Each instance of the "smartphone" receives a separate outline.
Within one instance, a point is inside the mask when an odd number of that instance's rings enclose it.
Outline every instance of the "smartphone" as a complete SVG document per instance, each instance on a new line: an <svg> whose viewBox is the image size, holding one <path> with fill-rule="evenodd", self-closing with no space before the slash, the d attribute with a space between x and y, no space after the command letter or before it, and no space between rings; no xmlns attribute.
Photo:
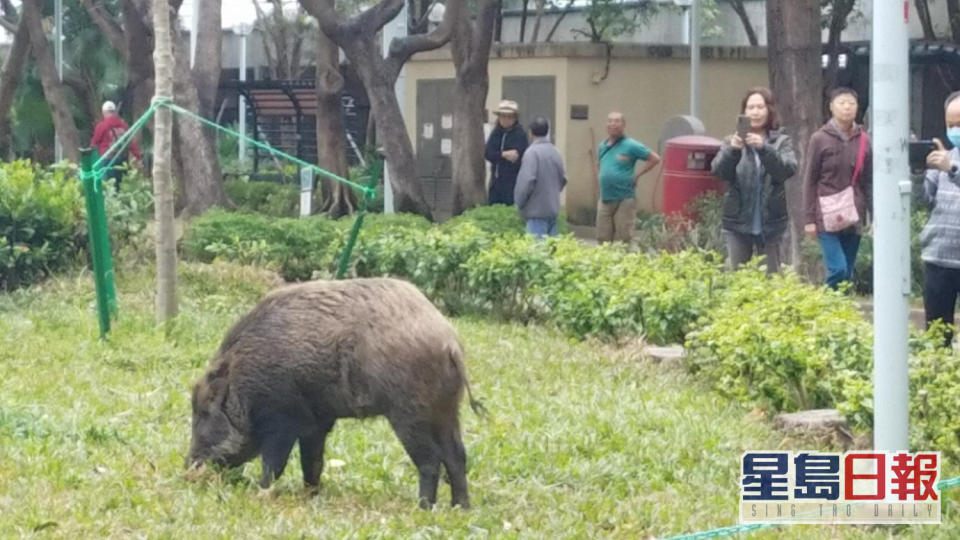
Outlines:
<svg viewBox="0 0 960 540"><path fill-rule="evenodd" d="M909 162L911 170L922 170L927 168L926 163L927 156L936 149L935 143L931 140L921 140L917 141L911 141L909 144Z"/></svg>
<svg viewBox="0 0 960 540"><path fill-rule="evenodd" d="M748 116L744 115L738 115L737 126L737 134L741 139L745 139L750 129L751 124Z"/></svg>

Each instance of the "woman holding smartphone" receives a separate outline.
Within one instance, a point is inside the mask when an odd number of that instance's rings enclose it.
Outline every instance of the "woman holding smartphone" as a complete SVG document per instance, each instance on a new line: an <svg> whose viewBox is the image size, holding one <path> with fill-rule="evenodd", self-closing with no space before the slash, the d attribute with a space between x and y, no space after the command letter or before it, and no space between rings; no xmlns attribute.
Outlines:
<svg viewBox="0 0 960 540"><path fill-rule="evenodd" d="M839 88L832 91L830 97L831 119L819 130L811 136L808 146L804 185L805 231L808 236L819 241L826 270L826 284L834 290L843 281L852 279L866 213L871 207L872 169L871 144L865 128L855 122L858 109L858 96L853 89Z"/></svg>
<svg viewBox="0 0 960 540"><path fill-rule="evenodd" d="M787 204L784 183L795 175L798 167L790 137L781 130L772 93L766 88L753 88L746 93L742 101L737 133L727 137L712 165L712 173L729 185L724 197L723 228L731 268L735 269L756 255L764 256L768 273L778 272L780 265L780 243L788 224Z"/></svg>

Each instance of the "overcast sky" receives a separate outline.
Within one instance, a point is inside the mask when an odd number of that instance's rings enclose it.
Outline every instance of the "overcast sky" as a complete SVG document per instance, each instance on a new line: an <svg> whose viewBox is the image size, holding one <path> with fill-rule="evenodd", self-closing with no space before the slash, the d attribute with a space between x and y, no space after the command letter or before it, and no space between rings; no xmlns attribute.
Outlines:
<svg viewBox="0 0 960 540"><path fill-rule="evenodd" d="M222 0L222 28L232 28L238 24L243 22L252 23L256 18L256 12L253 4L253 0ZM192 11L194 2L199 0L184 0L183 5L179 13L183 25L189 29L192 16ZM266 11L270 10L268 1L259 0L260 4Z"/></svg>

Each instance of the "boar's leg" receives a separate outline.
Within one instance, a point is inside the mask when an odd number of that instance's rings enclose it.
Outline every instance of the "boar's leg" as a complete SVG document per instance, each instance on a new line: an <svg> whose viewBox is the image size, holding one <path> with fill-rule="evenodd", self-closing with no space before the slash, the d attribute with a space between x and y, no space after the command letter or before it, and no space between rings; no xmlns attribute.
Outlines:
<svg viewBox="0 0 960 540"><path fill-rule="evenodd" d="M442 459L451 487L452 505L466 509L470 507L466 476L466 453L463 445L458 420L454 418L452 426L448 426L441 432L442 454Z"/></svg>
<svg viewBox="0 0 960 540"><path fill-rule="evenodd" d="M328 434L333 427L335 420L331 420L319 426L317 430L307 435L301 435L299 440L301 457L301 465L305 484L309 487L316 488L319 484L319 479L323 469L325 440Z"/></svg>
<svg viewBox="0 0 960 540"><path fill-rule="evenodd" d="M419 472L419 504L422 509L429 509L436 503L440 468L440 448L436 436L436 429L427 421L408 418L410 412L402 412L389 416L390 423Z"/></svg>
<svg viewBox="0 0 960 540"><path fill-rule="evenodd" d="M266 490L277 479L282 475L293 447L297 439L297 432L292 429L277 429L268 433L263 439L261 458L262 458L262 473L260 487Z"/></svg>

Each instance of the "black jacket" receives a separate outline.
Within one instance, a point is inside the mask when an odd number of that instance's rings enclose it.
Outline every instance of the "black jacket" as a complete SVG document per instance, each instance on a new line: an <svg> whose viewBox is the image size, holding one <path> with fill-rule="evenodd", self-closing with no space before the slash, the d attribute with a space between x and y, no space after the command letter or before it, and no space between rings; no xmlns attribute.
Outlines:
<svg viewBox="0 0 960 540"><path fill-rule="evenodd" d="M788 224L788 214L784 183L796 174L798 165L790 137L780 130L770 130L765 146L757 150L747 146L742 150L733 149L728 137L712 164L712 173L729 185L724 198L723 219L723 229L744 234L752 234L753 216L757 193L757 171L755 154L759 156L759 160L763 168L761 215L762 236L770 238L783 234Z"/></svg>
<svg viewBox="0 0 960 540"><path fill-rule="evenodd" d="M486 143L485 157L492 165L492 177L490 185L490 204L514 205L514 191L517 177L521 164L521 158L511 163L502 157L502 152L509 150L516 150L522 156L528 145L528 140L525 129L518 123L508 130L504 130L498 123Z"/></svg>

